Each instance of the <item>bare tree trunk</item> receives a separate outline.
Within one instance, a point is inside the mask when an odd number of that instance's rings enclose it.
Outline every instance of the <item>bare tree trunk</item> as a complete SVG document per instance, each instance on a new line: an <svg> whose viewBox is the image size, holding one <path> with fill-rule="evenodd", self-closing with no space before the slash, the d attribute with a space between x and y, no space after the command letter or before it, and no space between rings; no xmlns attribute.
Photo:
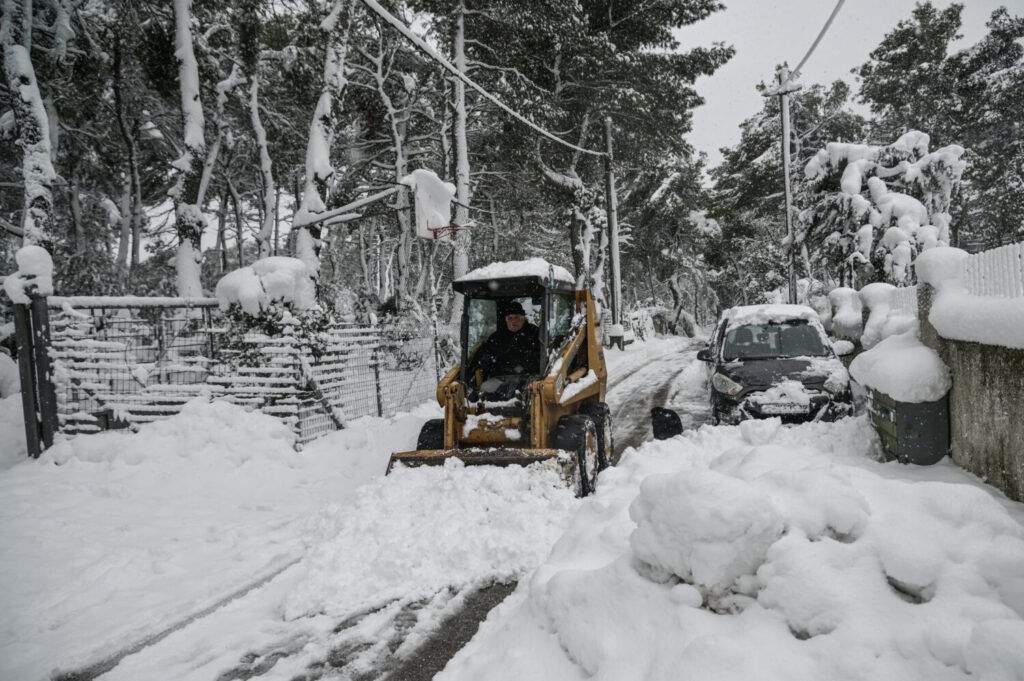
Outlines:
<svg viewBox="0 0 1024 681"><path fill-rule="evenodd" d="M125 181L125 185L123 190L119 208L121 214L120 227L120 234L116 260L117 266L123 275L127 273L128 255L130 246L132 219L131 211L132 205L132 181L130 176Z"/></svg>
<svg viewBox="0 0 1024 681"><path fill-rule="evenodd" d="M469 226L469 206L471 201L470 182L470 169L466 131L467 119L465 92L465 85L459 78L453 81L455 102L454 113L454 141L456 160L455 168L456 202L454 224L461 226ZM471 245L471 235L469 230L460 230L455 234L453 257L453 280L465 275L469 270L469 252ZM459 0L455 34L453 43L454 55L454 64L461 73L466 73L467 63L465 49L465 0ZM461 316L462 300L461 294L456 293L451 316L452 323L456 323Z"/></svg>
<svg viewBox="0 0 1024 681"><path fill-rule="evenodd" d="M259 74L258 69L251 76L249 104L251 125L254 131L260 156L260 169L262 182L263 212L261 227L258 237L258 258L268 257L271 253L271 237L274 232L277 222L277 207L276 198L277 194L272 169L272 161L270 157L266 132L260 117L258 92L259 84Z"/></svg>
<svg viewBox="0 0 1024 681"><path fill-rule="evenodd" d="M2 44L6 82L22 149L22 173L24 180L24 208L22 218L23 243L41 245L52 251L54 220L54 207L52 190L56 175L52 164L49 122L40 93L30 55L32 16L32 3L15 0L3 0L0 16L0 44Z"/></svg>
<svg viewBox="0 0 1024 681"><path fill-rule="evenodd" d="M304 261L311 276L319 276L319 254L322 226L318 223L307 223L308 220L325 211L329 179L335 170L330 161L330 150L334 139L336 110L340 108L346 82L344 71L351 23L350 0L335 0L332 10L319 27L326 33L326 53L324 65L324 82L310 128L305 164L305 186L303 190L301 204L292 220L296 225L294 241L296 256Z"/></svg>
<svg viewBox="0 0 1024 681"><path fill-rule="evenodd" d="M82 218L82 211L81 202L79 194L79 182L77 169L72 169L71 174L71 179L69 187L69 201L74 233L74 252L79 255L85 252L86 248L86 239L84 226Z"/></svg>
<svg viewBox="0 0 1024 681"><path fill-rule="evenodd" d="M227 206L230 200L230 195L227 189L225 188L218 206L218 226L216 248L219 254L219 259L220 263L219 270L221 274L225 273L228 269L226 230L227 222Z"/></svg>
<svg viewBox="0 0 1024 681"><path fill-rule="evenodd" d="M178 61L178 71L184 127L184 154L171 165L180 172L176 183L169 193L175 204L176 227L179 243L176 261L178 294L183 297L198 297L202 295L200 276L201 250L201 235L206 223L199 204L202 179L201 161L207 156L204 135L204 118L200 96L198 66L194 55L191 28L191 0L174 0L175 30L175 54Z"/></svg>
<svg viewBox="0 0 1024 681"><path fill-rule="evenodd" d="M245 267L244 256L244 226L242 218L241 205L241 200L238 192L233 182L229 178L225 178L227 189L230 194L232 201L236 231L236 241L238 261L237 268Z"/></svg>

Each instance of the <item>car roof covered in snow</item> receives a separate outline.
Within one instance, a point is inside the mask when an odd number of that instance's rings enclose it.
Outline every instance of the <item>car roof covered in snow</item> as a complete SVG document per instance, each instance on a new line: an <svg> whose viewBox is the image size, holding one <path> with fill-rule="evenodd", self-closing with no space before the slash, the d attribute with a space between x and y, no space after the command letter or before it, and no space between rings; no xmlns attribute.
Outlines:
<svg viewBox="0 0 1024 681"><path fill-rule="evenodd" d="M743 324L761 324L794 320L819 321L819 317L815 310L806 305L784 304L765 304L732 307L722 313L722 319L732 326Z"/></svg>

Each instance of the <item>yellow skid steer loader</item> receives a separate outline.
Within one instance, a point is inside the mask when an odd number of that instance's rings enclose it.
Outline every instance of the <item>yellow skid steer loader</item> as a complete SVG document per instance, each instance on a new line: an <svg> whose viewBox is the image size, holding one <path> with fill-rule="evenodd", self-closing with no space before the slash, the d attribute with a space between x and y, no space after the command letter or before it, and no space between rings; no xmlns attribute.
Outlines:
<svg viewBox="0 0 1024 681"><path fill-rule="evenodd" d="M440 465L453 456L468 465L527 465L544 461L557 468L578 497L595 491L598 472L609 464L613 448L611 414L605 402L606 370L597 311L589 290L574 290L573 279L566 270L536 259L514 263L501 263L476 270L454 282L453 288L463 295L464 305L461 321L461 362L446 374L437 388L437 400L444 409L444 418L427 421L420 432L416 450L392 454L387 471L399 464L406 466ZM501 329L508 311L526 316L526 329L539 336L536 364L527 360L522 372L511 373L485 363L482 351L490 336Z"/></svg>

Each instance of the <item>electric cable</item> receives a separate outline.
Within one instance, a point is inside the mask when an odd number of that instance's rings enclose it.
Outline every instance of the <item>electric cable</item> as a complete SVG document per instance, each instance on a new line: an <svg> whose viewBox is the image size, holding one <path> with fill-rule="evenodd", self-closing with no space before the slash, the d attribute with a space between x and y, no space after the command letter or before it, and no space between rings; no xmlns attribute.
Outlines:
<svg viewBox="0 0 1024 681"><path fill-rule="evenodd" d="M472 88L494 104L516 119L549 139L575 151L599 157L607 157L607 152L587 149L568 142L545 130L529 119L510 108L463 73L413 32L403 23L384 9L374 0L361 0L364 5L391 25L414 44L464 83Z"/></svg>

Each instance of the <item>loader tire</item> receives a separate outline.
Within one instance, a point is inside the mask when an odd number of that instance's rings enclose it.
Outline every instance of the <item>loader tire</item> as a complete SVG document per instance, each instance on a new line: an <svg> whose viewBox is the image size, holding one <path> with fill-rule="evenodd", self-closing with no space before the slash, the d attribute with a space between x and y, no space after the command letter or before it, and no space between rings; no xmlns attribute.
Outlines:
<svg viewBox="0 0 1024 681"><path fill-rule="evenodd" d="M605 470L611 463L613 458L614 444L613 440L611 411L606 403L600 402L584 406L582 411L593 419L597 430L598 464L598 471Z"/></svg>
<svg viewBox="0 0 1024 681"><path fill-rule="evenodd" d="M444 448L444 419L432 419L425 422L422 427L417 440L417 450L438 450Z"/></svg>
<svg viewBox="0 0 1024 681"><path fill-rule="evenodd" d="M574 492L577 497L584 497L596 490L596 484L598 471L597 456L597 429L592 418L586 414L562 416L556 427L554 442L555 447L575 454L576 462L575 470L570 483Z"/></svg>

